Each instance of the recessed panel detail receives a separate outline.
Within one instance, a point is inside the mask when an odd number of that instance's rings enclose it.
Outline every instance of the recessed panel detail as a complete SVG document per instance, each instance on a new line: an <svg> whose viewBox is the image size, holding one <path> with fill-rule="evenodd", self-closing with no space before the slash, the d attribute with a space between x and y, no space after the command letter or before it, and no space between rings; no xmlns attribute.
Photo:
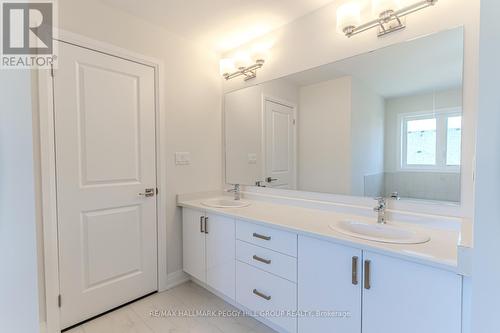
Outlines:
<svg viewBox="0 0 500 333"><path fill-rule="evenodd" d="M81 168L81 186L90 185L139 182L140 178L140 133L139 78L128 74L84 64L78 64L78 85L77 92L79 115L80 156Z"/></svg>
<svg viewBox="0 0 500 333"><path fill-rule="evenodd" d="M141 206L132 206L87 212L82 213L82 252L84 257L82 261L83 265L84 278L85 284L84 289L92 288L141 272L142 268L142 260L140 256L142 246L141 241L142 237L141 218Z"/></svg>

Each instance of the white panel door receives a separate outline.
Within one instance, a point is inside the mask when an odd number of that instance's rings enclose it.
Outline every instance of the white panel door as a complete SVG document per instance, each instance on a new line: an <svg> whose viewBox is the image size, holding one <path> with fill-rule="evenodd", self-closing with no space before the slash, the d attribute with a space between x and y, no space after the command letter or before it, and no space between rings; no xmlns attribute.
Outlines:
<svg viewBox="0 0 500 333"><path fill-rule="evenodd" d="M62 298L61 323L63 328L77 323L149 293L157 290L157 249L156 216L155 117L154 68L65 43L59 43L59 65L54 79L58 222L59 228L60 286ZM140 196L148 188L154 189L152 196Z"/></svg>
<svg viewBox="0 0 500 333"><path fill-rule="evenodd" d="M298 326L298 332L361 333L361 292L362 274L361 270L362 254L361 250L343 246L332 243L303 236L299 236L298 269L298 311L326 311L332 313L319 316L307 316L299 317ZM334 312L348 312L351 316L336 316ZM381 330L376 333L386 332Z"/></svg>
<svg viewBox="0 0 500 333"><path fill-rule="evenodd" d="M267 100L265 100L265 165L266 171L265 176L266 186L271 187L294 189L295 186L294 163L295 158L294 154L295 150L294 143L294 113L293 108Z"/></svg>
<svg viewBox="0 0 500 333"><path fill-rule="evenodd" d="M234 300L235 294L235 219L213 214L208 214L205 227L206 237L206 268L207 284L214 289L228 297Z"/></svg>
<svg viewBox="0 0 500 333"><path fill-rule="evenodd" d="M369 286L368 290L365 282L363 292L363 333L423 333L461 333L461 277L453 273L418 264L368 252L364 252L364 260L369 262L369 271L367 275Z"/></svg>
<svg viewBox="0 0 500 333"><path fill-rule="evenodd" d="M201 211L185 208L182 209L183 231L183 270L190 275L203 282L206 282L206 253L205 248L206 244L205 223L205 213Z"/></svg>

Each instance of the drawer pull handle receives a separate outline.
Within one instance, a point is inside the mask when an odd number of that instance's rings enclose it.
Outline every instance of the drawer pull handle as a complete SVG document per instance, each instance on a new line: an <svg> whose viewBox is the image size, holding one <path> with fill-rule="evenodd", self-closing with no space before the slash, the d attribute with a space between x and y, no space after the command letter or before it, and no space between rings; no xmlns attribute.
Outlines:
<svg viewBox="0 0 500 333"><path fill-rule="evenodd" d="M358 285L358 259L360 259L356 256L352 257L352 284L354 285Z"/></svg>
<svg viewBox="0 0 500 333"><path fill-rule="evenodd" d="M271 296L266 295L260 292L256 289L255 290L254 288L253 293L256 295L268 301L271 300Z"/></svg>
<svg viewBox="0 0 500 333"><path fill-rule="evenodd" d="M203 228L204 218L204 216L201 216L200 219L200 233L204 233L205 232Z"/></svg>
<svg viewBox="0 0 500 333"><path fill-rule="evenodd" d="M371 289L371 282L370 280L371 276L370 267L371 261L369 260L365 260L364 265L364 288L368 290Z"/></svg>
<svg viewBox="0 0 500 333"><path fill-rule="evenodd" d="M207 224L208 220L208 217L205 217L204 220L204 233L207 234L208 234L208 228Z"/></svg>
<svg viewBox="0 0 500 333"><path fill-rule="evenodd" d="M260 257L256 255L254 255L253 258L256 262L257 261L267 264L271 264L271 260L269 259L265 259Z"/></svg>
<svg viewBox="0 0 500 333"><path fill-rule="evenodd" d="M271 240L271 236L265 236L257 233L253 233L253 237L261 239L268 241L270 241Z"/></svg>

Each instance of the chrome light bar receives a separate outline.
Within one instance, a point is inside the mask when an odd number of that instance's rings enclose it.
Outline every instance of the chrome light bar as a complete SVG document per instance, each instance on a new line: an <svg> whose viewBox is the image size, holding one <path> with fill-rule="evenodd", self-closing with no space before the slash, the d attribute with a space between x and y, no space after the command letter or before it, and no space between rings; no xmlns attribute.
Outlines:
<svg viewBox="0 0 500 333"><path fill-rule="evenodd" d="M406 26L404 21L404 17L410 14L431 6L434 6L438 0L423 0L396 11L390 9L382 12L378 18L358 26L349 26L344 28L343 31L347 37L351 37L355 35L373 28L379 27L378 37L384 36L390 33L404 29Z"/></svg>
<svg viewBox="0 0 500 333"><path fill-rule="evenodd" d="M257 70L263 67L265 61L261 59L257 60L256 60L255 64L251 65L247 67L240 67L237 72L223 74L224 78L228 80L241 76L245 76L244 80L247 81L256 77L257 75Z"/></svg>

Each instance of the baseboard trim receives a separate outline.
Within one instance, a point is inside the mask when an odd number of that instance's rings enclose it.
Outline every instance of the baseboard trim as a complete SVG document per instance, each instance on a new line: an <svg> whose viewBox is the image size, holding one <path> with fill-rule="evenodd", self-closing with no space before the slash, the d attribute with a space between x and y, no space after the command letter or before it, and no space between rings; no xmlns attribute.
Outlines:
<svg viewBox="0 0 500 333"><path fill-rule="evenodd" d="M166 291L167 290L173 288L177 286L190 280L191 278L188 274L181 270L174 272L167 275ZM164 291L164 290L159 290L161 291L159 292Z"/></svg>
<svg viewBox="0 0 500 333"><path fill-rule="evenodd" d="M47 331L47 325L45 321L41 322L39 324L39 332L42 333L46 333Z"/></svg>

